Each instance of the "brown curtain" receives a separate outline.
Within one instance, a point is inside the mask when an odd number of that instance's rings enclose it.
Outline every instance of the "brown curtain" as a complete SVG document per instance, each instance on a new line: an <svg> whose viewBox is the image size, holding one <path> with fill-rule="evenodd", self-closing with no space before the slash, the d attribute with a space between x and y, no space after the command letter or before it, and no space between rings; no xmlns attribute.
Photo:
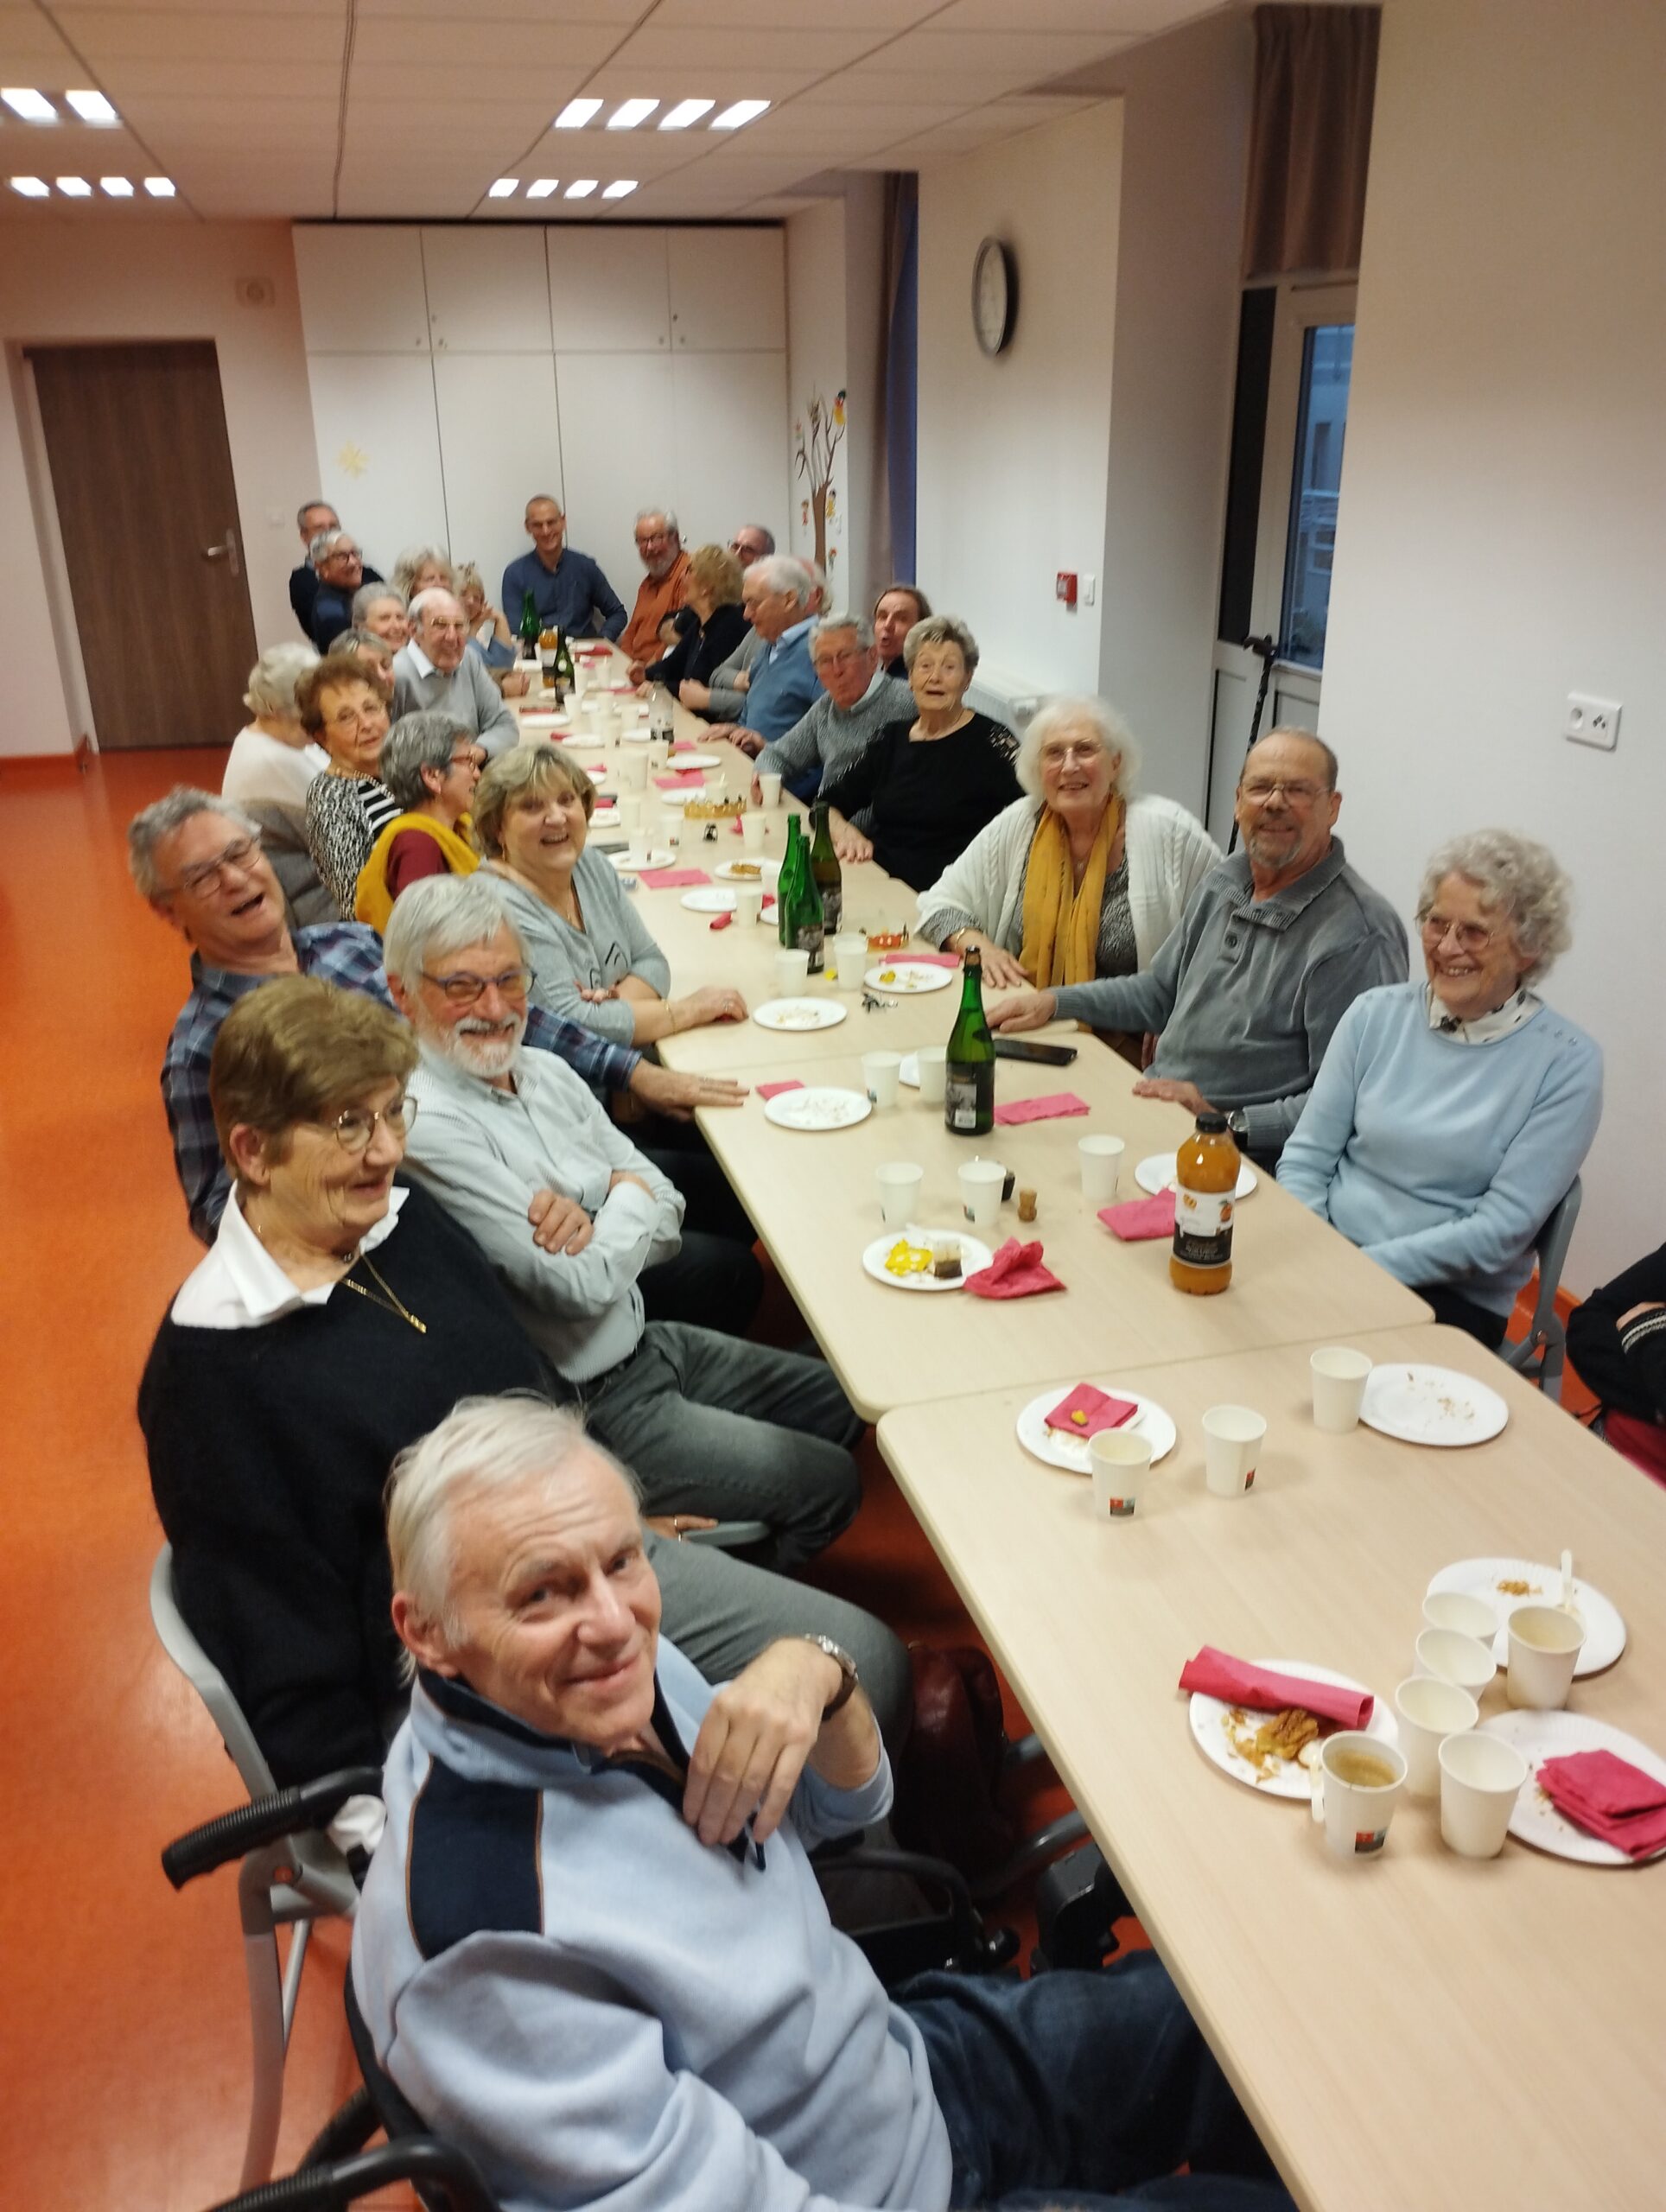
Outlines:
<svg viewBox="0 0 1666 2212"><path fill-rule="evenodd" d="M1255 10L1256 71L1243 267L1246 281L1291 273L1347 271L1358 267L1381 11L1376 7L1261 5Z"/></svg>

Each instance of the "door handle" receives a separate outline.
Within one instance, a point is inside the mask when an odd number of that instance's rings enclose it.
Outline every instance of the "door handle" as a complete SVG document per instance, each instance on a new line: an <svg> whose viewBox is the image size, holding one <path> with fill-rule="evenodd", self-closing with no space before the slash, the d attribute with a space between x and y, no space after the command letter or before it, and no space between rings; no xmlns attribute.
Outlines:
<svg viewBox="0 0 1666 2212"><path fill-rule="evenodd" d="M225 540L202 548L202 558L213 562L224 561L227 563L230 574L235 577L241 575L238 544L234 530L228 528Z"/></svg>

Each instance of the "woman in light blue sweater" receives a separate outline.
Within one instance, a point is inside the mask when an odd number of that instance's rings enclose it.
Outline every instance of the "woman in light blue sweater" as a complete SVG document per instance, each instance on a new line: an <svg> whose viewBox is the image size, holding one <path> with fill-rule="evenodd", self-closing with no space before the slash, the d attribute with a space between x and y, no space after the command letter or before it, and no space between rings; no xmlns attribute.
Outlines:
<svg viewBox="0 0 1666 2212"><path fill-rule="evenodd" d="M1532 1272L1534 1239L1576 1176L1601 1117L1601 1053L1593 1039L1539 999L1532 987L1569 943L1567 880L1546 849L1504 831L1485 830L1452 841L1435 853L1426 872L1417 910L1428 980L1365 991L1342 1017L1278 1170L1279 1181L1434 1306L1437 1318L1497 1348L1517 1296Z"/></svg>

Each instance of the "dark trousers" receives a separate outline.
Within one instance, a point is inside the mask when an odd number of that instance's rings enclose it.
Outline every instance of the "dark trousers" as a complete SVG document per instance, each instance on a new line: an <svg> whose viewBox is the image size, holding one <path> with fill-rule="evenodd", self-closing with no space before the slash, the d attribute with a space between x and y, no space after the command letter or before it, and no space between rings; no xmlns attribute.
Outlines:
<svg viewBox="0 0 1666 2212"><path fill-rule="evenodd" d="M1415 1286L1416 1294L1430 1304L1437 1323L1455 1327L1471 1335L1488 1349L1497 1351L1504 1340L1508 1317L1478 1305L1445 1286Z"/></svg>
<svg viewBox="0 0 1666 2212"><path fill-rule="evenodd" d="M675 1259L645 1271L639 1281L648 1319L715 1329L727 1335L746 1336L756 1315L763 1295L764 1273L754 1254L755 1230L698 1131L690 1126L657 1122L652 1128L653 1141L639 1147L682 1193L685 1206L682 1250Z"/></svg>

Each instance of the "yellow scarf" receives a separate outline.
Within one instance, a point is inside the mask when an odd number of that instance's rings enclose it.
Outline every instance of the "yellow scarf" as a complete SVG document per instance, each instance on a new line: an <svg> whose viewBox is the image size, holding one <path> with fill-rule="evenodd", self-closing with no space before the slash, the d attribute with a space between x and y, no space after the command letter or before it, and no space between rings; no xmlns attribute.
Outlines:
<svg viewBox="0 0 1666 2212"><path fill-rule="evenodd" d="M387 884L387 863L393 840L403 833L416 830L430 835L439 845L449 872L464 876L480 866L480 856L467 839L469 817L461 816L455 830L428 816L410 811L397 817L382 829L356 881L354 916L359 922L367 924L379 932L385 928L394 902Z"/></svg>
<svg viewBox="0 0 1666 2212"><path fill-rule="evenodd" d="M1086 862L1079 888L1074 888L1069 836L1062 821L1050 809L1042 810L1030 847L1023 905L1023 931L1020 960L1039 990L1094 980L1105 880L1124 815L1122 799L1113 797L1107 807Z"/></svg>

